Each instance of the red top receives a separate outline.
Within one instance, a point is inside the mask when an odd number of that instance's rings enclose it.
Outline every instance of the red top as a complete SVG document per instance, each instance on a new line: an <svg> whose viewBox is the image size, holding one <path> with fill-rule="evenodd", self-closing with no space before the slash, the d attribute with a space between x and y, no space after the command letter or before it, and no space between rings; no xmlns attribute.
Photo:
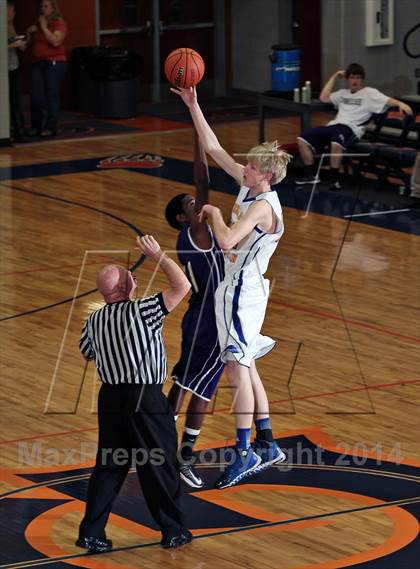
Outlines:
<svg viewBox="0 0 420 569"><path fill-rule="evenodd" d="M37 31L33 33L31 38L32 46L32 61L47 60L51 60L62 61L66 60L65 49L63 42L57 48L49 43L38 24L37 27ZM47 27L50 32L54 33L54 31L58 30L64 33L66 32L66 23L61 19L50 22Z"/></svg>

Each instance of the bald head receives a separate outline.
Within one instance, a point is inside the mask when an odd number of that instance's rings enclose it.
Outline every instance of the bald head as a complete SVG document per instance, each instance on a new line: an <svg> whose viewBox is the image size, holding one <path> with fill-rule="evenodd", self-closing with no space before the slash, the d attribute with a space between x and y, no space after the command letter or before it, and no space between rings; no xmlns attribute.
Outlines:
<svg viewBox="0 0 420 569"><path fill-rule="evenodd" d="M122 300L129 300L131 297L136 287L134 280L129 271L120 265L107 265L98 272L96 281L98 289L104 297L104 298L107 303L116 302Z"/></svg>

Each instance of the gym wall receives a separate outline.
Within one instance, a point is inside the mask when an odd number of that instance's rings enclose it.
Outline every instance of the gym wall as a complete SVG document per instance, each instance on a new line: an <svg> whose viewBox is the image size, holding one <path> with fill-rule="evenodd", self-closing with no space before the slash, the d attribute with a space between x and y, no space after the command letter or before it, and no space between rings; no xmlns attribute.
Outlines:
<svg viewBox="0 0 420 569"><path fill-rule="evenodd" d="M323 12L322 27L323 76L325 81L336 69L341 68L354 61L362 63L366 70L367 80L369 84L392 96L399 96L410 93L417 93L417 83L420 79L415 79L415 69L420 67L420 59L414 59L407 56L403 49L403 37L416 23L420 22L420 13L418 0L394 0L394 44L387 46L365 47L365 5L367 0L323 0L322 8ZM420 33L416 33L416 37L420 38Z"/></svg>

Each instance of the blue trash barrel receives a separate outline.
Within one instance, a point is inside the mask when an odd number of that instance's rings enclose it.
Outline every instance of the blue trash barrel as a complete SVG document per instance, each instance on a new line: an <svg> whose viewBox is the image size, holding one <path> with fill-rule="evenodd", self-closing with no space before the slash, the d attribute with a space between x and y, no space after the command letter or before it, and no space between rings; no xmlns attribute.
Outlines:
<svg viewBox="0 0 420 569"><path fill-rule="evenodd" d="M270 56L271 66L271 73L272 91L293 91L293 89L300 87L300 49L292 45L279 45L277 44L272 46L272 51Z"/></svg>

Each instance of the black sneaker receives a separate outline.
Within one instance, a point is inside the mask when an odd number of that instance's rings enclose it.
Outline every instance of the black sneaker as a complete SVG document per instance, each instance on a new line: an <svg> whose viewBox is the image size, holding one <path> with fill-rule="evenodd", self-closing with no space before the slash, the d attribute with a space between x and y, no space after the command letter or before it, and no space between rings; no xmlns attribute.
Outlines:
<svg viewBox="0 0 420 569"><path fill-rule="evenodd" d="M192 465L188 464L180 464L179 469L181 480L193 488L201 488L204 486L204 482L200 476L199 477Z"/></svg>
<svg viewBox="0 0 420 569"><path fill-rule="evenodd" d="M162 548L175 548L190 543L192 539L192 534L186 529L184 532L178 535L174 536L164 536L161 542Z"/></svg>
<svg viewBox="0 0 420 569"><path fill-rule="evenodd" d="M335 182L330 185L329 190L332 191L338 191L342 189L340 182L337 179Z"/></svg>
<svg viewBox="0 0 420 569"><path fill-rule="evenodd" d="M305 175L296 179L295 182L296 185L304 185L317 184L320 182L320 178L316 175Z"/></svg>
<svg viewBox="0 0 420 569"><path fill-rule="evenodd" d="M75 544L80 547L87 549L92 552L98 553L107 552L112 550L112 540L104 538L88 537L79 537Z"/></svg>

